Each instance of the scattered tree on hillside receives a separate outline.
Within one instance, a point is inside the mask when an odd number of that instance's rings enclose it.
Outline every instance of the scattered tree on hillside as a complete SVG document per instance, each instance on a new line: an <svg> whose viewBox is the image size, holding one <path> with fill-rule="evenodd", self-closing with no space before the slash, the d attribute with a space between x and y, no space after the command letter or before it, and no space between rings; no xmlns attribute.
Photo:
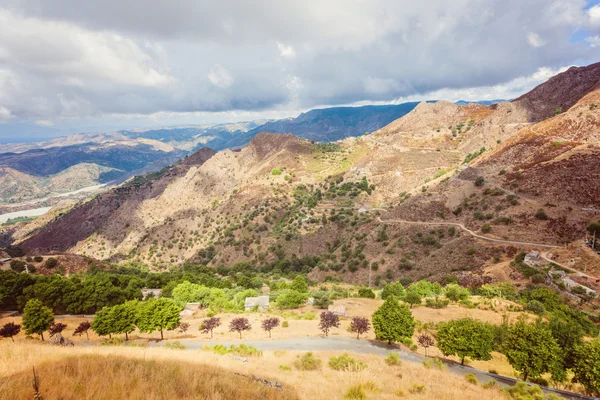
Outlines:
<svg viewBox="0 0 600 400"><path fill-rule="evenodd" d="M416 305L420 305L422 301L422 298L419 293L418 293L414 291L410 291L404 296L403 300L410 305L411 308Z"/></svg>
<svg viewBox="0 0 600 400"><path fill-rule="evenodd" d="M294 290L300 293L307 293L308 291L308 285L305 278L301 275L297 275L293 281L290 285L290 289Z"/></svg>
<svg viewBox="0 0 600 400"><path fill-rule="evenodd" d="M334 313L330 311L325 311L320 314L319 328L327 337L331 328L339 328L340 324L339 317Z"/></svg>
<svg viewBox="0 0 600 400"><path fill-rule="evenodd" d="M179 332L183 334L189 329L190 325L189 323L185 322L184 322L179 325Z"/></svg>
<svg viewBox="0 0 600 400"><path fill-rule="evenodd" d="M440 323L436 336L437 342L437 346L444 355L457 355L461 360L461 365L464 365L464 360L467 356L476 360L487 360L491 359L491 353L493 349L494 333L490 326L484 323L468 318Z"/></svg>
<svg viewBox="0 0 600 400"><path fill-rule="evenodd" d="M582 339L584 335L584 332L581 326L567 319L563 319L559 315L555 314L550 318L549 327L552 334L562 351L562 360L565 368L571 368L575 361L575 349L582 343Z"/></svg>
<svg viewBox="0 0 600 400"><path fill-rule="evenodd" d="M581 344L576 347L574 361L572 369L576 381L582 384L585 388L587 393L593 396L600 396L600 340L596 339L595 341Z"/></svg>
<svg viewBox="0 0 600 400"><path fill-rule="evenodd" d="M114 331L112 318L113 316L111 307L104 307L97 312L91 324L91 329L99 336L104 336L108 335L110 339Z"/></svg>
<svg viewBox="0 0 600 400"><path fill-rule="evenodd" d="M327 309L329 305L333 304L333 301L331 300L329 292L325 291L318 291L313 294L313 298L314 300L313 305L316 307L320 309Z"/></svg>
<svg viewBox="0 0 600 400"><path fill-rule="evenodd" d="M377 339L387 341L389 344L400 341L405 338L411 338L414 332L414 328L415 324L414 319L410 310L406 304L400 304L394 296L389 296L372 316L372 321Z"/></svg>
<svg viewBox="0 0 600 400"><path fill-rule="evenodd" d="M58 260L57 259L53 257L49 257L45 262L44 264L45 268L51 269L55 268L58 264Z"/></svg>
<svg viewBox="0 0 600 400"><path fill-rule="evenodd" d="M35 334L39 334L43 342L44 341L43 332L49 329L54 322L54 315L50 308L43 306L42 302L36 299L33 299L28 301L24 309L23 317L22 321L25 331L28 335Z"/></svg>
<svg viewBox="0 0 600 400"><path fill-rule="evenodd" d="M134 331L136 326L138 312L139 302L135 300L129 301L123 304L117 305L110 308L112 326L111 333L118 334L125 333L125 340L128 341L128 334Z"/></svg>
<svg viewBox="0 0 600 400"><path fill-rule="evenodd" d="M430 347L435 345L435 342L433 338L427 334L422 334L418 336L417 341L421 347L423 347L425 351L425 355L427 358L427 349Z"/></svg>
<svg viewBox="0 0 600 400"><path fill-rule="evenodd" d="M220 318L216 317L210 317L212 318L205 319L201 324L199 327L200 332L205 333L205 334L210 332L211 336L212 339L213 337L213 330L220 326L221 322Z"/></svg>
<svg viewBox="0 0 600 400"><path fill-rule="evenodd" d="M241 340L242 336L242 332L251 330L251 325L248 319L243 317L238 317L240 318L234 318L230 323L229 327L231 332L235 331L239 333L240 337Z"/></svg>
<svg viewBox="0 0 600 400"><path fill-rule="evenodd" d="M533 324L528 324L523 321L519 321L510 328L508 336L503 346L503 348L509 362L513 368L523 374L523 379L526 380L531 377L535 378L545 373L550 372L556 380L560 380L564 371L561 371L561 362L560 357L561 351L556 341L549 330L544 327Z"/></svg>
<svg viewBox="0 0 600 400"><path fill-rule="evenodd" d="M394 282L386 285L383 289L381 295L382 299L385 300L390 296L394 296L397 298L404 296L405 292L405 290L403 286L400 282Z"/></svg>
<svg viewBox="0 0 600 400"><path fill-rule="evenodd" d="M271 317L273 318L268 318L262 321L262 328L263 330L268 332L269 334L269 338L271 338L271 332L275 327L279 326L280 320L279 322L279 318L275 317Z"/></svg>
<svg viewBox="0 0 600 400"><path fill-rule="evenodd" d="M159 330L161 334L161 340L164 339L163 331L176 329L180 323L180 315L181 309L173 300L165 298L160 298L155 300L153 299L139 303L137 321L137 325L140 332L151 333L156 330Z"/></svg>
<svg viewBox="0 0 600 400"><path fill-rule="evenodd" d="M10 338L14 343L14 336L18 335L21 329L21 325L15 324L14 322L10 322L3 325L0 329L0 337L6 338Z"/></svg>
<svg viewBox="0 0 600 400"><path fill-rule="evenodd" d="M67 327L67 325L63 323L59 322L51 325L48 330L51 337L52 336L59 333L60 333L66 329Z"/></svg>
<svg viewBox="0 0 600 400"><path fill-rule="evenodd" d="M357 339L359 339L360 334L362 334L366 333L370 330L371 326L371 325L368 319L363 317L353 317L351 321L350 327L352 332L356 332L357 334Z"/></svg>
<svg viewBox="0 0 600 400"><path fill-rule="evenodd" d="M75 330L73 334L75 336L79 336L85 333L86 335L87 340L89 340L89 336L88 331L91 327L91 325L89 321L82 321Z"/></svg>

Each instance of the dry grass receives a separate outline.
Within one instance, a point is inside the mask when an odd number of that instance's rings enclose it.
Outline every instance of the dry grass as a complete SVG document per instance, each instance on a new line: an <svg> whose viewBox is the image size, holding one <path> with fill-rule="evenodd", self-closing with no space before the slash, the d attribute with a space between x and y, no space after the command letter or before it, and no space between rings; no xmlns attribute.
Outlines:
<svg viewBox="0 0 600 400"><path fill-rule="evenodd" d="M227 399L246 400L263 399L267 400L288 399L298 399L297 395L291 388L283 393L246 378L237 376L214 366L193 364L171 361L144 360L119 356L84 355L79 357L71 356L54 362L46 362L36 367L36 373L41 379L41 392L44 398L70 400L85 398L92 399L128 399L137 400L172 399ZM24 371L0 380L0 393L8 399L33 399L34 391L31 385L32 375L31 371Z"/></svg>
<svg viewBox="0 0 600 400"><path fill-rule="evenodd" d="M301 352L264 352L263 357L251 358L248 363L242 363L226 356L220 356L200 350L170 350L162 348L116 347L86 347L62 348L22 341L15 344L4 340L0 345L0 393L10 393L10 399L32 398L31 381L31 368L35 366L41 377L42 392L46 399L70 398L71 392L79 393L77 398L110 399L118 398L139 399L185 398L228 399L226 395L219 397L189 397L189 389L205 387L218 387L229 388L223 380L229 379L240 393L235 395L236 399L255 398L259 399L282 398L294 398L296 392L300 399L321 400L332 400L343 399L349 388L358 385L375 385L379 391L366 393L369 399L397 399L396 392L403 391L412 399L467 400L491 399L505 399L500 391L484 389L470 384L448 372L427 369L419 365L404 363L400 366L387 366L382 357L349 353L354 358L368 365L366 370L358 372L341 372L330 369L326 362L331 356L343 354L339 352L314 352L315 356L323 360L323 370L317 371L281 370L280 366L291 366ZM286 397L268 397L279 393L271 389L254 397L243 397L242 393L256 387L244 378L240 386L240 378L231 379L230 372L254 374L267 379L280 381L284 386ZM213 383L207 386L202 382L210 370L218 371L211 379ZM416 384L425 386L425 392L412 394L408 391ZM119 390L127 390L127 396L121 396ZM82 393L99 393L96 397ZM182 390L174 394L166 390Z"/></svg>

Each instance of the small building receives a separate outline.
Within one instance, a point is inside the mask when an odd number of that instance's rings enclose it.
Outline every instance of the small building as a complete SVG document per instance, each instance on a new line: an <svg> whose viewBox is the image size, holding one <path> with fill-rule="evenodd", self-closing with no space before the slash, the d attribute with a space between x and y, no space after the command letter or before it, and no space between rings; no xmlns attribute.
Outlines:
<svg viewBox="0 0 600 400"><path fill-rule="evenodd" d="M539 265L544 263L542 258L540 257L540 253L537 251L531 251L525 256L524 261L525 263L533 266L535 265Z"/></svg>
<svg viewBox="0 0 600 400"><path fill-rule="evenodd" d="M342 305L329 305L328 307L328 311L332 312L337 315L340 316L346 316L346 307Z"/></svg>
<svg viewBox="0 0 600 400"><path fill-rule="evenodd" d="M141 290L143 299L152 298L156 298L160 297L162 293L162 289L158 288L159 289L144 288L142 289Z"/></svg>
<svg viewBox="0 0 600 400"><path fill-rule="evenodd" d="M269 307L270 301L269 296L260 296L256 297L246 297L244 306L246 311L251 311L256 308L261 311L266 311Z"/></svg>

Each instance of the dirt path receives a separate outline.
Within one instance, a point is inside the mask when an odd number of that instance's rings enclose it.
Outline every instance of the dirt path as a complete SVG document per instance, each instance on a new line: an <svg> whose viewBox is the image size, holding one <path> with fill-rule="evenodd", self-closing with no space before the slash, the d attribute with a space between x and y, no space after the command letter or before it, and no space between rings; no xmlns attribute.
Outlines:
<svg viewBox="0 0 600 400"><path fill-rule="evenodd" d="M400 224L417 225L438 226L442 225L447 226L453 226L458 227L472 236L476 238L490 242L504 244L508 244L513 245L534 247L551 248L559 248L560 246L527 242L513 241L500 239L496 239L487 237L477 234L463 225L459 223L451 222L424 222L420 221L398 220L393 219L387 220L382 220L381 217L378 217L378 222L386 224Z"/></svg>

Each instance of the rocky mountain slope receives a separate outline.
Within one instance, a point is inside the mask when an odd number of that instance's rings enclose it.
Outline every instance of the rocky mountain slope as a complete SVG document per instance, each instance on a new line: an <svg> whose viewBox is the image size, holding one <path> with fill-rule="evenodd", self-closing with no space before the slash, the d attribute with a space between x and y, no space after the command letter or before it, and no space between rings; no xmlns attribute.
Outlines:
<svg viewBox="0 0 600 400"><path fill-rule="evenodd" d="M491 106L475 105L460 106L447 102L421 103L406 115L372 134L331 143L315 143L290 135L260 134L239 151L224 150L215 154L197 153L198 161L184 161L158 175L109 192L76 207L23 238L19 245L29 252L68 251L95 258L115 261L138 260L158 269L190 260L217 266L244 261L261 268L310 271L316 280L335 275L352 282L406 278L441 277L450 273L478 277L486 266L511 259L519 251L537 247L522 242L559 246L581 239L587 223L595 217L583 208L600 207L595 178L598 162L598 75L585 73L598 67L594 65L583 69L570 69L515 101ZM565 97L549 96L549 106L540 106L546 85L561 87ZM559 104L574 104L559 115L534 123L546 111ZM496 241L481 240L459 226Z"/></svg>

